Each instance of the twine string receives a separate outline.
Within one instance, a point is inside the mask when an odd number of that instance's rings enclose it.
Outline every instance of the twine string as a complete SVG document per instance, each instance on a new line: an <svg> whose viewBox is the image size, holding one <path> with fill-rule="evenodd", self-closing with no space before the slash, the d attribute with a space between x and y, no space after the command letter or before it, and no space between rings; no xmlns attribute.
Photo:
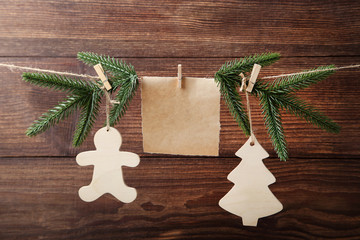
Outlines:
<svg viewBox="0 0 360 240"><path fill-rule="evenodd" d="M11 70L15 69L24 70L28 70L38 72L42 72L55 74L72 76L84 78L97 79L101 79L97 76L93 76L85 74L78 74L69 72L65 72L55 71L46 69L27 67L23 66L19 66L11 64L0 63L0 66L5 67Z"/></svg>
<svg viewBox="0 0 360 240"><path fill-rule="evenodd" d="M95 76L84 74L79 74L68 72L55 71L46 69L36 68L21 66L14 65L12 64L0 63L0 66L5 67L11 70L15 69L24 70L28 70L38 72L42 72L55 74L59 74L84 78L97 79L101 79L97 76ZM360 64L355 64L357 65L351 65L339 67L328 69L321 69L306 71L279 75L269 76L262 77L261 79L270 79L283 77L290 76L300 75L308 73L313 73L334 70L334 71L339 70L353 68L359 68Z"/></svg>
<svg viewBox="0 0 360 240"><path fill-rule="evenodd" d="M340 67L333 68L327 69L309 70L311 71L298 72L294 73L284 74L272 76L267 76L260 78L263 79L270 79L284 77L291 76L300 75L308 73L314 73L326 71L333 70L338 70L352 68L359 68L360 66L360 64L356 64L358 65L351 65Z"/></svg>
<svg viewBox="0 0 360 240"><path fill-rule="evenodd" d="M111 98L109 93L105 88L104 86L100 87L102 88L105 94L106 100L106 123L107 131L109 131L110 127L109 119L110 111Z"/></svg>
<svg viewBox="0 0 360 240"><path fill-rule="evenodd" d="M250 127L250 134L251 140L250 144L252 147L255 143L253 131L252 121L251 114L250 102L247 90L246 89L246 77L242 74L241 73L242 80L242 84L240 90L241 92L244 89L246 97L247 105L248 114Z"/></svg>
<svg viewBox="0 0 360 240"><path fill-rule="evenodd" d="M110 105L118 104L121 103L115 100L112 100L110 94L102 84L101 87L98 83L99 86L104 92L106 100L106 110L105 108L106 114L106 123L107 131L109 131L110 127L109 119L110 117Z"/></svg>

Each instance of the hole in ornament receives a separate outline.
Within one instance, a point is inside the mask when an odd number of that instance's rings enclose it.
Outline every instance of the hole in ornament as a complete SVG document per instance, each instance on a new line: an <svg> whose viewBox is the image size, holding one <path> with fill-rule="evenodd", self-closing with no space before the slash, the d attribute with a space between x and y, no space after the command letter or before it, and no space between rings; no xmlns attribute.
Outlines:
<svg viewBox="0 0 360 240"><path fill-rule="evenodd" d="M250 142L250 146L254 146L256 144L254 142Z"/></svg>

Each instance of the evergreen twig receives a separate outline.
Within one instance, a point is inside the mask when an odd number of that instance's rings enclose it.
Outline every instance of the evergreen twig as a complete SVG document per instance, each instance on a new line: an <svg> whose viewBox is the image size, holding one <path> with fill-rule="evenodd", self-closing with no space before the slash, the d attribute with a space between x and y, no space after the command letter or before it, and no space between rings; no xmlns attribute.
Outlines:
<svg viewBox="0 0 360 240"><path fill-rule="evenodd" d="M278 106L271 95L263 94L260 98L260 102L262 106L264 116L265 124L267 128L273 144L275 151L277 152L280 159L285 161L288 157L288 155L283 127L282 126L281 117Z"/></svg>
<svg viewBox="0 0 360 240"><path fill-rule="evenodd" d="M51 89L69 92L74 92L74 91L87 93L99 89L93 82L86 81L79 79L75 79L67 77L54 74L36 73L29 73L25 72L22 76L23 80L32 84L42 87L46 87Z"/></svg>
<svg viewBox="0 0 360 240"><path fill-rule="evenodd" d="M114 104L110 112L109 123L112 127L114 125L122 118L126 111L130 103L136 92L136 90L139 84L137 80L135 81L129 80L131 81L123 81L123 82L120 89L117 94L115 99L119 102L118 104Z"/></svg>
<svg viewBox="0 0 360 240"><path fill-rule="evenodd" d="M52 109L45 113L28 128L25 135L34 136L43 132L67 117L77 109L81 109L79 120L76 127L73 138L73 146L80 146L91 130L99 111L99 107L103 94L103 90L94 82L71 78L54 74L36 73L23 73L23 80L30 83L41 87L45 87L56 90L67 92L71 94L67 99L60 103ZM121 103L115 105L110 112L110 123L112 126L124 115L127 108L138 87L138 79L134 67L116 59L92 53L87 53L81 52L77 55L79 59L90 65L94 65L101 63L105 71L108 71L110 78L110 82L112 86L111 92L115 92L120 87L116 99Z"/></svg>
<svg viewBox="0 0 360 240"><path fill-rule="evenodd" d="M231 113L235 119L238 124L242 129L246 135L250 135L250 130L248 117L245 111L244 112L242 101L237 89L241 82L239 75L241 73L245 73L250 71L255 63L259 64L262 66L267 66L275 62L280 58L280 54L276 53L266 53L264 54L256 55L237 60L232 61L225 63L215 75L215 81L220 87L220 91L225 101L228 106Z"/></svg>
<svg viewBox="0 0 360 240"><path fill-rule="evenodd" d="M58 105L51 109L47 112L42 114L42 116L37 120L35 120L33 124L26 130L26 135L29 136L34 136L43 132L53 125L57 124L60 121L66 118L77 109L81 107L84 103L86 96L76 95L72 95L67 97L67 99L59 103Z"/></svg>
<svg viewBox="0 0 360 240"><path fill-rule="evenodd" d="M88 111L90 107L88 102L90 97L94 95L102 95L102 90L94 82L86 81L79 79L75 79L54 74L36 73L23 73L23 80L33 84L39 86L71 93L66 99L45 113L28 128L26 132L26 136L34 136L43 132L60 121L66 118L77 109L82 109L82 112ZM93 122L90 121L89 124L78 125L78 126L73 139L74 146L79 146L86 137L90 130Z"/></svg>
<svg viewBox="0 0 360 240"><path fill-rule="evenodd" d="M304 101L293 95L282 94L280 95L276 95L276 100L278 104L281 109L286 111L322 129L332 133L340 133L340 126L335 123L329 118L309 104Z"/></svg>
<svg viewBox="0 0 360 240"><path fill-rule="evenodd" d="M76 146L80 146L81 144L85 139L92 128L98 114L101 96L102 94L98 92L94 92L90 95L92 96L87 97L84 108L82 110L80 116L79 121L76 128L73 139L73 145Z"/></svg>
<svg viewBox="0 0 360 240"><path fill-rule="evenodd" d="M332 69L336 67L334 65L330 65L328 66L322 66L306 71L302 74L284 77L276 79L269 88L269 91L272 91L274 93L288 93L293 92L304 89L325 79L335 72L336 71ZM313 71L320 70L324 70L327 69L330 71L310 72Z"/></svg>
<svg viewBox="0 0 360 240"><path fill-rule="evenodd" d="M89 52L78 52L78 59L82 60L85 63L92 66L101 63L105 71L109 71L112 76L108 78L112 86L111 92L113 92L120 88L115 98L120 104L114 104L110 112L109 122L111 126L115 125L125 113L131 101L135 94L138 87L139 83L138 77L132 65L127 64L123 61L119 61L113 58L108 57Z"/></svg>
<svg viewBox="0 0 360 240"><path fill-rule="evenodd" d="M134 82L138 83L138 77L133 66L130 64L126 64L125 61L115 59L108 56L99 55L95 53L89 52L78 52L78 59L82 61L89 66L93 66L100 63L103 67L104 70L109 72L113 77L110 77L109 80L112 86L112 92L116 91L118 87L119 87L126 82Z"/></svg>
<svg viewBox="0 0 360 240"><path fill-rule="evenodd" d="M340 132L340 127L329 118L304 101L294 95L295 92L308 87L325 79L330 75L335 72L333 64L329 66L324 66L313 69L315 72L305 72L301 74L279 78L271 83L265 82L260 79L255 84L251 94L259 98L266 126L275 150L281 160L287 160L288 155L284 131L282 126L280 110L284 110L320 128L329 132L336 133ZM249 127L248 119L242 105L240 96L237 91L237 88L241 82L239 74L248 72L252 69L254 62L263 66L269 65L278 60L280 55L275 53L268 53L270 54L256 55L224 64L215 75L215 80L220 86L220 91L234 118L246 134L249 135ZM317 73L316 70L326 70Z"/></svg>

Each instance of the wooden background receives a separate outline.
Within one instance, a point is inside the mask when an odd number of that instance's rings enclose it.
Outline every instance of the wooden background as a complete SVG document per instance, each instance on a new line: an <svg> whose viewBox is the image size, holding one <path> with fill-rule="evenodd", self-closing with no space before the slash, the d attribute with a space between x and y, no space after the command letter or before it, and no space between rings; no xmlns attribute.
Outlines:
<svg viewBox="0 0 360 240"><path fill-rule="evenodd" d="M138 198L131 204L122 204L108 194L91 203L82 202L77 195L78 188L91 182L92 167L79 167L74 158L81 151L93 149L92 136L103 123L104 115L99 119L91 135L80 149L71 148L71 139L76 121L76 115L34 139L26 137L23 132L38 116L61 100L64 94L38 88L21 81L21 72L0 68L0 239L360 239L360 68L339 71L321 84L299 94L341 125L343 129L339 135L329 134L284 113L283 118L290 154L289 162L281 162L277 159L265 130L257 101L252 99L254 125L258 140L272 156L264 161L278 181L269 187L284 205L284 211L260 220L257 228L242 226L241 219L221 209L217 203L234 185L225 178L240 161L233 153L247 140L236 125L222 101L220 157L198 157L143 154L142 147L140 97L139 91L126 114L117 127L123 135L123 150L141 154L141 163L137 168L123 168L126 183L138 190ZM283 57L279 62L261 71L261 76L299 71L321 65L333 64L343 66L360 62L360 0L311 1L307 0L283 1L121 1L79 0L69 1L11 0L0 3L0 62L79 73L95 74L94 70L75 60L77 51L92 51L124 59L134 65L139 76L177 76L177 64L182 63L184 76L212 77L225 61L265 51L280 52Z"/></svg>

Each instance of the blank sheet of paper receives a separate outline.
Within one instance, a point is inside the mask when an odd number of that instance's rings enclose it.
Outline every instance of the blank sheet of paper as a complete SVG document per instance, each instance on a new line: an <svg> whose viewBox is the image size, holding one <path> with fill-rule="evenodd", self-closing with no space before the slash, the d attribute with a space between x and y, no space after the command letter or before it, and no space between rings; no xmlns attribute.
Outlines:
<svg viewBox="0 0 360 240"><path fill-rule="evenodd" d="M219 90L213 79L203 78L183 78L182 88L177 87L177 77L142 77L142 120L143 142L144 152L155 153L190 155L199 155L218 156L219 148L220 118L220 95Z"/></svg>

